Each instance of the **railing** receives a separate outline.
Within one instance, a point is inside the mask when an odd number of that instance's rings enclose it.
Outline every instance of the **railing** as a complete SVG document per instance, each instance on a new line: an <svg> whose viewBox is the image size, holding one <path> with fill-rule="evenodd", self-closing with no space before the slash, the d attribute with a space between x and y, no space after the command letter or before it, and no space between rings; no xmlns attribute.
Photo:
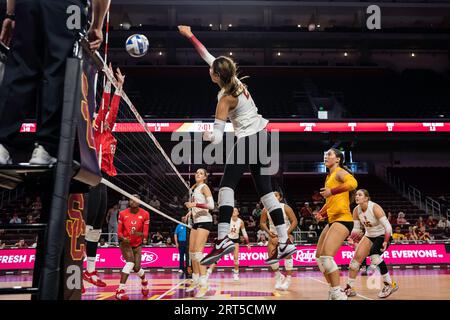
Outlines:
<svg viewBox="0 0 450 320"><path fill-rule="evenodd" d="M433 217L436 215L438 215L440 220L442 217L442 215L440 203L430 197L426 197L425 202L425 211L429 214L433 215Z"/></svg>
<svg viewBox="0 0 450 320"><path fill-rule="evenodd" d="M6 205L22 196L24 193L24 187L22 186L23 187L19 187L12 190L2 190L0 193L0 208L4 207Z"/></svg>
<svg viewBox="0 0 450 320"><path fill-rule="evenodd" d="M394 176L386 171L386 182L402 194L402 196L406 197L410 202L426 212L427 215L431 215L435 218L439 217L439 220L442 215L440 203L436 201L430 197L426 197L422 195L421 191L411 185L406 184L405 182L398 177Z"/></svg>
<svg viewBox="0 0 450 320"><path fill-rule="evenodd" d="M422 195L420 191L416 188L410 185L409 184L407 188L408 194L408 198L412 203L418 207L423 210L424 208L423 202L422 199Z"/></svg>
<svg viewBox="0 0 450 320"><path fill-rule="evenodd" d="M312 238L313 239L317 239L317 232L313 231L301 231L298 227L293 233L294 239L294 243L305 243Z"/></svg>

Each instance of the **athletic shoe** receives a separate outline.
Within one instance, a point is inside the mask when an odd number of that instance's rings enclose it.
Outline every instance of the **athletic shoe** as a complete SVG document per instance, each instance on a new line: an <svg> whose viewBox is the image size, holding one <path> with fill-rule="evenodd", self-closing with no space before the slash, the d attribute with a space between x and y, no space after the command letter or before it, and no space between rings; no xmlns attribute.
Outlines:
<svg viewBox="0 0 450 320"><path fill-rule="evenodd" d="M148 296L149 292L148 286L148 282L147 280L143 280L142 282L141 280L141 287L142 285L141 291L143 296L146 297Z"/></svg>
<svg viewBox="0 0 450 320"><path fill-rule="evenodd" d="M97 271L92 271L94 272L90 273L86 270L83 274L83 279L88 282L96 286L101 287L106 287L107 285L106 283L101 280L98 276ZM98 280L94 280L94 275L97 279Z"/></svg>
<svg viewBox="0 0 450 320"><path fill-rule="evenodd" d="M7 165L12 164L12 160L8 151L1 143L0 146L0 165Z"/></svg>
<svg viewBox="0 0 450 320"><path fill-rule="evenodd" d="M284 281L285 277L283 274L278 275L278 273L275 278L276 280L275 289L277 290L281 290L283 281Z"/></svg>
<svg viewBox="0 0 450 320"><path fill-rule="evenodd" d="M29 164L32 165L52 165L56 163L57 159L53 157L52 158L42 145L35 144L35 148L33 151L31 159L29 160Z"/></svg>
<svg viewBox="0 0 450 320"><path fill-rule="evenodd" d="M345 289L344 290L345 294L349 297L353 297L357 295L356 291L348 284L347 284Z"/></svg>
<svg viewBox="0 0 450 320"><path fill-rule="evenodd" d="M288 256L296 252L296 247L292 244L290 240L289 239L283 244L278 244L276 250L274 250L272 256L268 258L270 259L265 260L265 263L270 265L278 262Z"/></svg>
<svg viewBox="0 0 450 320"><path fill-rule="evenodd" d="M115 296L117 300L129 300L129 298L125 292L125 290L123 289L120 290L118 289L117 288Z"/></svg>
<svg viewBox="0 0 450 320"><path fill-rule="evenodd" d="M340 290L336 292L331 292L331 300L348 300L348 298L346 294L341 290Z"/></svg>
<svg viewBox="0 0 450 320"><path fill-rule="evenodd" d="M234 251L234 243L227 235L226 237L220 240L218 238L215 242L213 250L206 256L201 260L200 264L203 265L210 265L217 262L223 256Z"/></svg>
<svg viewBox="0 0 450 320"><path fill-rule="evenodd" d="M191 292L195 290L199 285L199 283L190 282L192 283L186 288L185 287L185 292Z"/></svg>
<svg viewBox="0 0 450 320"><path fill-rule="evenodd" d="M287 276L281 285L279 289L285 291L287 291L291 283L292 279L290 276Z"/></svg>
<svg viewBox="0 0 450 320"><path fill-rule="evenodd" d="M382 290L379 292L378 297L381 298L386 298L399 289L398 284L394 281L392 281L392 284L390 284L386 282L384 282L384 286Z"/></svg>
<svg viewBox="0 0 450 320"><path fill-rule="evenodd" d="M209 287L207 286L203 287L200 287L198 291L196 292L195 297L196 298L201 298L205 296L209 289Z"/></svg>
<svg viewBox="0 0 450 320"><path fill-rule="evenodd" d="M233 271L233 280L235 281L239 281L239 272L237 272Z"/></svg>

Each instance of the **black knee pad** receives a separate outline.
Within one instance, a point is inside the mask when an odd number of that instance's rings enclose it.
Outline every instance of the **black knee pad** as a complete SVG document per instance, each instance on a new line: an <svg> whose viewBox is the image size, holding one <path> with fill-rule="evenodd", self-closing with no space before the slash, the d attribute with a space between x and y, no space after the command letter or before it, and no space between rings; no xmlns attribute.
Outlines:
<svg viewBox="0 0 450 320"><path fill-rule="evenodd" d="M272 219L275 226L277 226L285 223L282 209L280 208L278 208L270 212L270 215Z"/></svg>
<svg viewBox="0 0 450 320"><path fill-rule="evenodd" d="M388 269L386 264L384 260L379 264L378 263L379 270L380 268L380 273L383 275L388 273Z"/></svg>
<svg viewBox="0 0 450 320"><path fill-rule="evenodd" d="M231 218L233 213L234 208L231 206L223 206L219 207L219 213L218 222L221 223L230 223Z"/></svg>
<svg viewBox="0 0 450 320"><path fill-rule="evenodd" d="M96 242L86 241L86 253L87 257L96 257L97 250L98 246L98 243Z"/></svg>

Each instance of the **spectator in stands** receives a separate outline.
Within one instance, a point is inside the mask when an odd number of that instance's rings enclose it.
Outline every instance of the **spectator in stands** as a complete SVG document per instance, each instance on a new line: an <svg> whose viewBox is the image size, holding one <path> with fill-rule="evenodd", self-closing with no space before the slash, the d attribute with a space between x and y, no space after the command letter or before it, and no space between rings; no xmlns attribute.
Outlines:
<svg viewBox="0 0 450 320"><path fill-rule="evenodd" d="M410 223L406 220L405 215L405 213L404 213L400 211L398 214L397 223L395 224L401 224L399 225L408 224Z"/></svg>
<svg viewBox="0 0 450 320"><path fill-rule="evenodd" d="M443 216L439 222L438 221L437 228L442 230L448 228L450 228L450 221L448 220L444 217Z"/></svg>
<svg viewBox="0 0 450 320"><path fill-rule="evenodd" d="M419 240L426 241L432 240L431 239L431 237L429 233L425 231L425 226L423 226L418 229L417 237L418 235Z"/></svg>
<svg viewBox="0 0 450 320"><path fill-rule="evenodd" d="M4 249L5 248L5 244L0 238L0 249Z"/></svg>
<svg viewBox="0 0 450 320"><path fill-rule="evenodd" d="M18 241L20 242L17 242L14 246L14 247L21 248L26 248L28 247L24 239L23 238Z"/></svg>
<svg viewBox="0 0 450 320"><path fill-rule="evenodd" d="M107 244L105 238L102 237L100 240L99 244L97 245L102 248L106 248L109 247L108 242Z"/></svg>
<svg viewBox="0 0 450 320"><path fill-rule="evenodd" d="M34 240L32 245L30 245L30 248L36 248L37 246L38 237L36 236Z"/></svg>
<svg viewBox="0 0 450 320"><path fill-rule="evenodd" d="M311 196L313 204L319 204L323 203L323 198L320 194L319 191L315 190L313 193L312 198Z"/></svg>
<svg viewBox="0 0 450 320"><path fill-rule="evenodd" d="M218 215L217 213L213 213L212 215L213 221L213 225L218 225Z"/></svg>
<svg viewBox="0 0 450 320"><path fill-rule="evenodd" d="M420 229L421 227L425 226L425 223L422 217L420 215L419 218L416 222L416 226Z"/></svg>
<svg viewBox="0 0 450 320"><path fill-rule="evenodd" d="M434 220L432 215L429 215L427 220L426 221L426 227L429 229L435 229L437 224L436 220L435 219Z"/></svg>
<svg viewBox="0 0 450 320"><path fill-rule="evenodd" d="M40 218L41 212L42 211L37 210L33 210L35 211L31 211L33 212L31 213L33 217L35 222L38 222Z"/></svg>
<svg viewBox="0 0 450 320"><path fill-rule="evenodd" d="M387 216L387 218L391 225L393 225L397 224L397 219L392 214L390 211L388 211Z"/></svg>
<svg viewBox="0 0 450 320"><path fill-rule="evenodd" d="M256 205L255 209L252 211L252 215L255 219L259 221L262 211L260 203L258 202Z"/></svg>
<svg viewBox="0 0 450 320"><path fill-rule="evenodd" d="M249 216L247 223L247 225L248 229L252 229L255 228L256 224L255 220L254 220L253 216Z"/></svg>
<svg viewBox="0 0 450 320"><path fill-rule="evenodd" d="M118 242L118 234L117 236L118 228L118 217L119 211L118 204L116 204L111 208L109 209L106 217L106 221L108 224L108 242L117 244Z"/></svg>
<svg viewBox="0 0 450 320"><path fill-rule="evenodd" d="M164 240L164 239L160 232L159 231L157 232L153 235L151 239L153 244L162 244Z"/></svg>
<svg viewBox="0 0 450 320"><path fill-rule="evenodd" d="M173 246L173 244L172 240L170 236L167 237L165 242L166 246Z"/></svg>
<svg viewBox="0 0 450 320"><path fill-rule="evenodd" d="M259 239L263 233L263 235L264 235L267 240L269 236L266 231L260 229L259 231L258 229L257 235L257 239Z"/></svg>
<svg viewBox="0 0 450 320"><path fill-rule="evenodd" d="M261 233L258 238L257 241L258 245L261 246L267 246L268 242L267 238L265 233Z"/></svg>
<svg viewBox="0 0 450 320"><path fill-rule="evenodd" d="M31 209L40 211L41 209L42 211L42 204L41 199L38 195L35 200L32 204Z"/></svg>
<svg viewBox="0 0 450 320"><path fill-rule="evenodd" d="M414 241L419 240L417 229L417 226L412 226L414 227L410 227L409 230L410 232L409 233L408 240L410 240Z"/></svg>
<svg viewBox="0 0 450 320"><path fill-rule="evenodd" d="M22 222L23 221L19 218L17 213L14 213L12 218L10 219L9 223L12 224L21 224Z"/></svg>
<svg viewBox="0 0 450 320"><path fill-rule="evenodd" d="M180 213L183 209L183 207L179 200L177 196L174 196L172 201L169 205L175 212Z"/></svg>
<svg viewBox="0 0 450 320"><path fill-rule="evenodd" d="M29 214L28 216L27 214L26 224L32 224L36 223L35 219L34 219L33 215Z"/></svg>
<svg viewBox="0 0 450 320"><path fill-rule="evenodd" d="M121 200L118 203L119 207L119 211L122 211L128 208L129 204L129 201L124 195Z"/></svg>
<svg viewBox="0 0 450 320"><path fill-rule="evenodd" d="M401 228L397 226L395 229L393 234L392 235L393 240L394 238L394 242L398 242L407 239L405 235L401 232Z"/></svg>
<svg viewBox="0 0 450 320"><path fill-rule="evenodd" d="M303 207L300 210L299 217L302 218L303 218L303 224L304 226L308 226L311 225L311 224L314 219L313 215L313 211L310 206L308 202L305 202Z"/></svg>
<svg viewBox="0 0 450 320"><path fill-rule="evenodd" d="M160 208L160 202L155 194L154 196L153 194L152 200L149 202L150 206L151 206L159 210Z"/></svg>

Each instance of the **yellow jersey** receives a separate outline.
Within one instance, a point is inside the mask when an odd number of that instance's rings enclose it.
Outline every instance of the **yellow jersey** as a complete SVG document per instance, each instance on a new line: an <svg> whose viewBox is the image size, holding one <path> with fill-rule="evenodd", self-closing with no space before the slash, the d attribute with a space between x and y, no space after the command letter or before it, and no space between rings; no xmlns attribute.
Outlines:
<svg viewBox="0 0 450 320"><path fill-rule="evenodd" d="M328 222L332 223L336 221L346 221L350 222L354 220L350 208L350 199L349 192L343 192L333 195L329 196L326 200L327 213L328 217ZM340 171L345 169L338 167L334 172L328 175L325 181L325 188L331 189L342 186L343 182L338 181L336 175Z"/></svg>

